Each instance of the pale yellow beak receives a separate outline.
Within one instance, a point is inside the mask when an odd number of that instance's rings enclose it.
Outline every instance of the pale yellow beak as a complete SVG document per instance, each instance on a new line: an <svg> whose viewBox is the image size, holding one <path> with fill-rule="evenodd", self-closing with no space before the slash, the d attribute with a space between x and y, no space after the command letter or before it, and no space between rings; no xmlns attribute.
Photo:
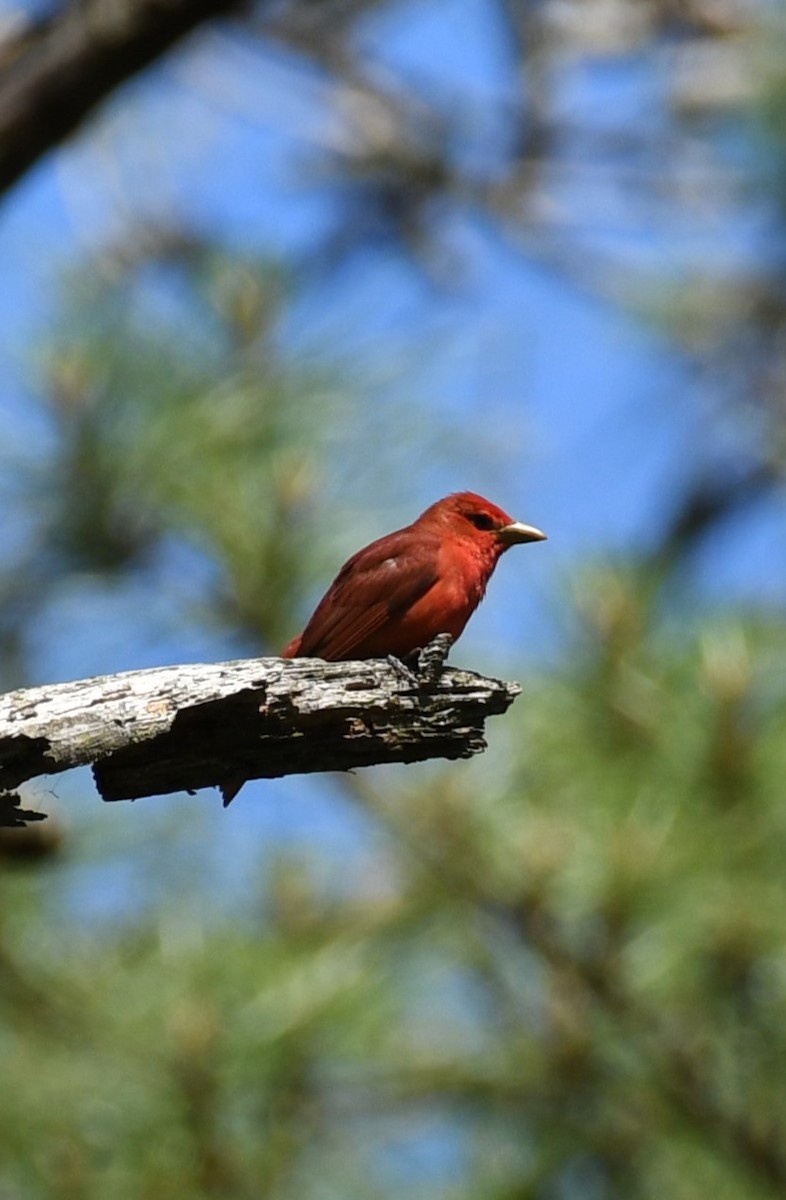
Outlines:
<svg viewBox="0 0 786 1200"><path fill-rule="evenodd" d="M536 527L515 521L495 531L498 540L507 545L547 540L547 535Z"/></svg>

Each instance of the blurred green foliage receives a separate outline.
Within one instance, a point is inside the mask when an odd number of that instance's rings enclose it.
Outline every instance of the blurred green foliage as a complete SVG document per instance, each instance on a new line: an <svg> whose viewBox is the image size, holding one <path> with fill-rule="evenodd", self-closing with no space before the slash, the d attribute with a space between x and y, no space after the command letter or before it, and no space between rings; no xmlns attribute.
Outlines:
<svg viewBox="0 0 786 1200"><path fill-rule="evenodd" d="M114 277L74 286L73 317L54 346L47 347L46 413L55 430L56 463L33 463L32 472L48 475L48 508L44 539L56 566L108 573L144 567L167 539L182 539L218 563L222 578L216 602L224 621L231 601L234 620L273 648L291 629L291 606L303 579L299 560L315 560L305 552L319 476L319 457L302 414L324 429L348 418L329 368L289 367L276 344L272 324L285 288L279 271L265 265L241 264L198 244L177 242L160 247L154 264L129 265Z"/></svg>
<svg viewBox="0 0 786 1200"><path fill-rule="evenodd" d="M586 587L580 646L563 674L533 682L510 716L516 745L494 769L482 763L430 774L360 775L341 785L380 829L362 873L348 871L341 887L326 883L316 848L270 860L242 912L211 917L187 893L112 932L63 927L46 919L58 867L33 872L8 865L0 873L0 1045L4 1085L0 1092L0 1186L12 1197L382 1197L675 1196L764 1197L782 1192L786 1179L783 1011L786 1004L784 746L783 630L743 622L709 625L680 644L644 608L636 579L608 572Z"/></svg>
<svg viewBox="0 0 786 1200"><path fill-rule="evenodd" d="M784 279L782 254L697 274L693 283L625 280L624 295L720 381L724 422L756 410L762 437L734 438L722 472L696 454L680 511L657 513L664 543L640 561L586 570L565 602L570 632L559 670L529 680L484 759L459 766L361 774L324 784L364 820L363 844L340 853L303 833L299 850L267 844L242 905L223 897L204 867L175 863L186 822L164 828L146 805L135 811L140 845L108 848L83 825L3 832L0 850L0 1200L394 1200L705 1200L763 1200L786 1193L786 742L786 636L780 614L693 612L679 567L703 536L757 495L772 497L783 484ZM69 282L69 317L40 351L37 437L0 446L0 477L8 543L0 567L0 687L26 683L40 613L70 580L142 581L151 596L182 570L177 615L266 651L281 646L339 554L325 464L335 454L374 490L379 464L362 454L365 412L345 363L288 351L282 321L294 284L275 263L243 261L170 231ZM391 125L387 155L352 141L364 213L383 214L411 250L433 249L423 229L444 223L443 190L466 197L453 170L398 149ZM498 229L527 218L526 198L554 137L544 95L520 106L528 138L510 138L516 188L485 200ZM114 923L78 916L62 900L85 864L119 873L125 855L142 902ZM756 100L773 205L782 214L785 84L777 60ZM692 19L702 39L732 42L722 5L639 5L665 32ZM426 422L400 410L373 414L373 436L427 453ZM556 26L540 41L525 27L545 5L509 5L521 25L522 78L541 78L525 58L561 51ZM543 235L536 203L533 252L549 250L586 285L588 258ZM315 63L333 50L318 21L339 26L324 3L313 7ZM148 854L160 865L158 893L137 861ZM349 246L362 245L363 227L354 210ZM414 129L429 133L416 104Z"/></svg>
<svg viewBox="0 0 786 1200"><path fill-rule="evenodd" d="M663 609L657 571L634 565L597 568L578 583L563 668L528 684L492 754L469 766L352 776L333 784L375 831L337 878L304 830L302 852L270 849L242 906L205 903L203 872L174 872L171 891L114 926L58 916L58 894L86 852L78 830L63 842L35 827L27 851L15 830L0 843L0 1195L28 1200L161 1197L432 1198L486 1200L575 1197L752 1200L786 1188L786 1028L786 874L784 631L780 623L736 613L678 624ZM171 539L187 539L220 567L206 606L184 613L242 625L265 645L282 640L311 581L315 558L297 548L319 540L319 454L311 432L345 416L352 394L316 371L294 372L270 335L285 293L278 275L192 248L166 281L172 305L154 314L136 269L83 298L88 337L73 327L50 347L44 409L55 433L45 470L50 482L37 528L40 552L29 593L77 569L118 577L149 569Z"/></svg>

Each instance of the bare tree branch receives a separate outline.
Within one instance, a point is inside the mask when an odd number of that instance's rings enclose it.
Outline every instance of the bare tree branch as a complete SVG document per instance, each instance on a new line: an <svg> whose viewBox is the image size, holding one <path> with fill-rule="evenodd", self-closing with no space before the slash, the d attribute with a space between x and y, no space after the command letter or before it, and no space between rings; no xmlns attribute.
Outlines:
<svg viewBox="0 0 786 1200"><path fill-rule="evenodd" d="M114 89L164 54L172 45L206 21L239 8L238 0L83 0L76 0L39 25L24 38L10 65L0 75L0 193L9 189L41 156L72 133L89 114Z"/></svg>
<svg viewBox="0 0 786 1200"><path fill-rule="evenodd" d="M469 757L485 749L483 730L486 717L505 711L519 692L518 684L500 682L461 670L445 669L437 680L411 674L383 661L328 663L314 659L266 659L155 668L12 692L0 698L0 789L10 790L29 778L92 763L99 792L108 801L218 785L230 777L267 778L296 773L344 770L375 764Z"/></svg>

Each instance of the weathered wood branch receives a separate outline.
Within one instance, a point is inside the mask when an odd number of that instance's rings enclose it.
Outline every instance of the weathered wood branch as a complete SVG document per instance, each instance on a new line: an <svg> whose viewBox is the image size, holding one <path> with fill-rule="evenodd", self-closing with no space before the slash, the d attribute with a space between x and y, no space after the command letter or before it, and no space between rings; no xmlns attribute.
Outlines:
<svg viewBox="0 0 786 1200"><path fill-rule="evenodd" d="M32 777L91 763L100 795L110 801L217 785L229 778L267 778L296 773L344 770L375 764L470 757L486 748L483 733L486 717L506 711L520 687L461 670L446 669L436 678L413 676L384 661L329 663L318 660L269 658L149 669L18 691L0 697L0 790L10 790Z"/></svg>
<svg viewBox="0 0 786 1200"><path fill-rule="evenodd" d="M76 0L60 5L49 16L31 24L15 42L0 48L0 192L9 188L41 156L68 136L113 90L167 52L178 41L209 20L235 12L243 6L240 0Z"/></svg>

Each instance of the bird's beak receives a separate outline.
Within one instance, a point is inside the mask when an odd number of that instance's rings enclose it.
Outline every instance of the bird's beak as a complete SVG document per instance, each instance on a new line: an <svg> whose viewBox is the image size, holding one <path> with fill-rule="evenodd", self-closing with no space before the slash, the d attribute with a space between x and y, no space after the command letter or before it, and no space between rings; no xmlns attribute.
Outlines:
<svg viewBox="0 0 786 1200"><path fill-rule="evenodd" d="M515 521L495 531L499 541L506 545L547 540L547 535L535 527Z"/></svg>

